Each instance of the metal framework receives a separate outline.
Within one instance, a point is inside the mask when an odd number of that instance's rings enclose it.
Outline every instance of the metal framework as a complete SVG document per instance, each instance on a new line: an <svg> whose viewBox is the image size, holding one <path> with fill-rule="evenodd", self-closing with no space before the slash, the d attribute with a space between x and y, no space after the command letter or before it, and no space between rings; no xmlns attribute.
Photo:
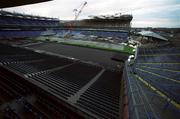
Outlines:
<svg viewBox="0 0 180 119"><path fill-rule="evenodd" d="M0 8L14 7L17 6L25 5L37 3L50 1L52 0L1 0L0 3Z"/></svg>

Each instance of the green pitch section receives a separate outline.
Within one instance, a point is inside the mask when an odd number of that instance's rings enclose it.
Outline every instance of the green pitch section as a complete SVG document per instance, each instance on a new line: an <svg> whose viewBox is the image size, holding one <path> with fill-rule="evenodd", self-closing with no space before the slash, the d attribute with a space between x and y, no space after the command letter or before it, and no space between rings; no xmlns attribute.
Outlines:
<svg viewBox="0 0 180 119"><path fill-rule="evenodd" d="M104 43L100 42L90 41L80 40L66 39L62 38L50 37L38 37L34 39L36 40L47 41L61 43L61 44L70 45L84 47L92 48L97 49L107 50L110 51L119 52L123 53L134 54L134 48L132 47L121 44Z"/></svg>

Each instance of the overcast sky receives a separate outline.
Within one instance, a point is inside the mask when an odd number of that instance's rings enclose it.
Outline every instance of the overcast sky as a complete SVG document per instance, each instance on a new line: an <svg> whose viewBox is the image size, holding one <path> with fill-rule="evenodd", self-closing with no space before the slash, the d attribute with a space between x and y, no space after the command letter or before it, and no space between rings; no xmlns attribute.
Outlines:
<svg viewBox="0 0 180 119"><path fill-rule="evenodd" d="M88 18L89 15L113 14L121 12L123 12L127 14L132 14L134 18L133 17L132 26L135 27L180 27L180 0L86 0L88 4L86 6L81 14L78 19ZM13 11L30 14L35 15L45 16L58 18L62 20L74 19L74 16L73 9L77 8L85 1L83 0L54 0L52 1L36 4L22 6L11 8L6 9L6 10Z"/></svg>

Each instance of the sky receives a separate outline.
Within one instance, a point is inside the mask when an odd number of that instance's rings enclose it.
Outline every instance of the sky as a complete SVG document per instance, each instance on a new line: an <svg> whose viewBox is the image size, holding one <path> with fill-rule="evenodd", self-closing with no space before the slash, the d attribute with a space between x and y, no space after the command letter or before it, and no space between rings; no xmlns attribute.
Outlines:
<svg viewBox="0 0 180 119"><path fill-rule="evenodd" d="M87 4L80 15L78 19L82 19L87 18L91 15L104 15L108 14L112 15L116 13L131 14L133 15L132 26L135 27L176 27L180 28L180 0L86 0ZM42 16L58 18L61 20L70 20L74 19L74 14L73 10L79 8L80 6L84 1L85 0L54 0L52 1L35 4L16 7L6 9L4 10L13 11L34 15L38 15Z"/></svg>

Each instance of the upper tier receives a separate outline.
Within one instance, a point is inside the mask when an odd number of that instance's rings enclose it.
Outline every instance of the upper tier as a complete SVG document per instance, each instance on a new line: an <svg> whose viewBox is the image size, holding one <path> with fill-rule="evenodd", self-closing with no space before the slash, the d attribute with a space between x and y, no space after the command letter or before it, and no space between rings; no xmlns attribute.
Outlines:
<svg viewBox="0 0 180 119"><path fill-rule="evenodd" d="M59 24L59 20L54 18L41 17L37 16L28 15L17 13L13 13L5 11L0 11L0 26L47 26L45 27L50 26L57 26Z"/></svg>

